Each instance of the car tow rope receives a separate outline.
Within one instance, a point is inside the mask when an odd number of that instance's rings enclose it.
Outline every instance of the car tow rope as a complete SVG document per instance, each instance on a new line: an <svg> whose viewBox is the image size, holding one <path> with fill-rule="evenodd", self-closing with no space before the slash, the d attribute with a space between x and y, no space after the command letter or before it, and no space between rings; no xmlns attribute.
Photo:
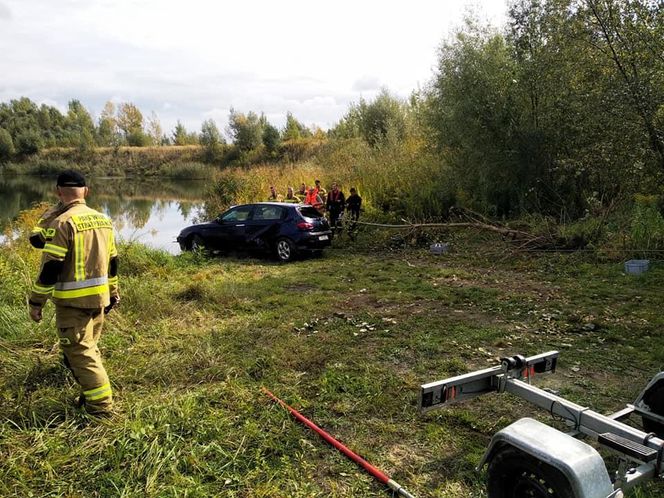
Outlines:
<svg viewBox="0 0 664 498"><path fill-rule="evenodd" d="M290 406L263 387L262 392L289 411L294 418L314 431L326 441L346 456L362 467L370 474L382 483L387 486L395 493L399 496L407 498L413 498L415 497L388 476L361 457L352 451Z"/></svg>

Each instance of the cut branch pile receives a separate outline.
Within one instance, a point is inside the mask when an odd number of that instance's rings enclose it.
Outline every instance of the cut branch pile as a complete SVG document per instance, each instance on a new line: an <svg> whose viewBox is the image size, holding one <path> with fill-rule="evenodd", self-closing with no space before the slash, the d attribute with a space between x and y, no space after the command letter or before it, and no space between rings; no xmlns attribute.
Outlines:
<svg viewBox="0 0 664 498"><path fill-rule="evenodd" d="M574 244L556 234L533 234L523 230L512 228L499 222L493 221L480 214L467 209L453 207L450 211L451 218L460 220L455 221L436 223L415 223L402 218L403 224L389 224L362 222L356 222L363 225L387 228L404 229L412 231L430 228L444 228L448 229L469 228L496 233L502 236L503 240L513 243L515 249L524 251L533 250L548 250L575 249Z"/></svg>

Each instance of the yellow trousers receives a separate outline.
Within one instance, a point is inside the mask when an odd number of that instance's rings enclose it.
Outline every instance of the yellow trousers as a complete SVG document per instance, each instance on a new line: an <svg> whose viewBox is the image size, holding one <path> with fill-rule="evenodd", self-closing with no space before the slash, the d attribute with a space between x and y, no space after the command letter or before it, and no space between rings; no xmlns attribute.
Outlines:
<svg viewBox="0 0 664 498"><path fill-rule="evenodd" d="M103 309L86 309L61 306L56 306L56 322L61 348L64 354L66 364L81 387L82 395L87 411L92 414L98 414L110 411L112 404L112 392L108 376L102 362L101 355L97 345L102 331L104 316Z"/></svg>

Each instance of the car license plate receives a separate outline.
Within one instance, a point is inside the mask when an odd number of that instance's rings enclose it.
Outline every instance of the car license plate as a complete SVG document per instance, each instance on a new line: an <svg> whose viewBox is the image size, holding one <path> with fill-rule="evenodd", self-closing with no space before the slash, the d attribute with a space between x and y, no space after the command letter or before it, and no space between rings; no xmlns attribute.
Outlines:
<svg viewBox="0 0 664 498"><path fill-rule="evenodd" d="M323 235L319 236L319 238L320 241L327 240L329 239L329 236L327 235Z"/></svg>

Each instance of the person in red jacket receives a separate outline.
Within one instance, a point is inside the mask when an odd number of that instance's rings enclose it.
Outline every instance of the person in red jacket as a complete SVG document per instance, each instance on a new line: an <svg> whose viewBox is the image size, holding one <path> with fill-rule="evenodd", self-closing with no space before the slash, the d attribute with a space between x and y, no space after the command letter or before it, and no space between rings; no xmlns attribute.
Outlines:
<svg viewBox="0 0 664 498"><path fill-rule="evenodd" d="M311 187L307 193L305 200L305 204L310 205L319 210L323 208L323 202L320 195L315 187Z"/></svg>

